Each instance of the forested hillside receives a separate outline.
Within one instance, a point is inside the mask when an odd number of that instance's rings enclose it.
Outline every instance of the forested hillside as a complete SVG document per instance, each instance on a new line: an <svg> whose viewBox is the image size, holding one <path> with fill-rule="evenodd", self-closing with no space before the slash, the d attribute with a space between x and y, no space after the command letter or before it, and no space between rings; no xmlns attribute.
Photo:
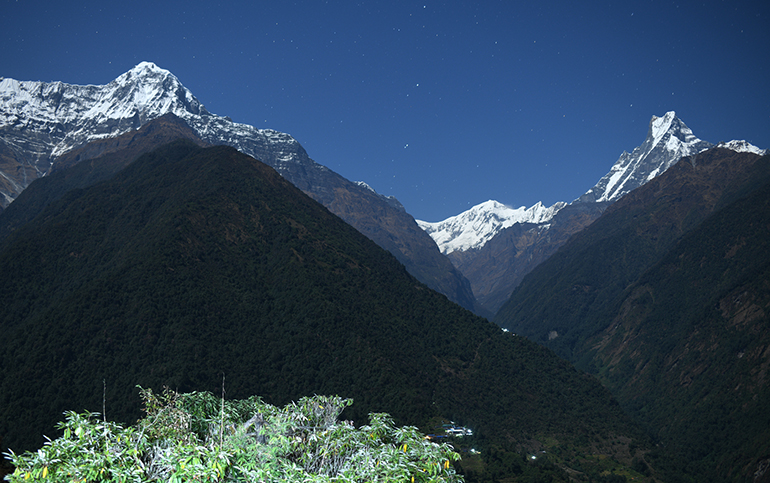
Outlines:
<svg viewBox="0 0 770 483"><path fill-rule="evenodd" d="M770 158L715 149L682 161L670 172L627 195L541 267L532 272L498 316L497 322L543 343L573 361L577 367L596 375L624 406L679 462L662 473L670 478L697 481L739 481L756 476L763 482L770 455L770 420L767 415L770 393L766 372L770 364L770 218Z"/></svg>
<svg viewBox="0 0 770 483"><path fill-rule="evenodd" d="M106 410L109 419L131 423L140 415L136 386L219 392L225 376L227 397L242 398L258 394L274 405L315 394L336 394L356 401L342 416L361 425L372 411L389 412L399 424L414 424L428 431L443 418L473 428L482 456L464 458L468 477L545 474L566 482L568 468L587 475L614 470L632 472L628 467L644 458L647 443L606 390L545 349L479 318L416 281L393 257L261 163L228 147L201 148L189 142L178 142L144 155L107 181L66 193L30 222L15 230L0 243L0 316L4 337L0 343L0 420L3 443L17 450L39 446L65 410ZM527 453L547 450L535 466L525 458Z"/></svg>

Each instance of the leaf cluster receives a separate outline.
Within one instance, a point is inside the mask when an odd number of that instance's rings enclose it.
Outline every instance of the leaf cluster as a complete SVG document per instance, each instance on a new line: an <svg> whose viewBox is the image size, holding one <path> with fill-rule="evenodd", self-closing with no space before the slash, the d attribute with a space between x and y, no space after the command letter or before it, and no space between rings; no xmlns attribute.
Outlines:
<svg viewBox="0 0 770 483"><path fill-rule="evenodd" d="M338 421L338 415L353 401L335 396L306 397L280 408L265 403L257 397L234 401L218 399L208 392L179 393L167 390L158 395L149 389L142 389L146 415L134 427L125 427L100 419L97 413L66 412L64 421L59 424L64 436L46 442L40 450L19 455L9 452L7 456L17 469L5 479L12 482L37 481L62 482L66 481L167 482L205 481L214 482L300 482L377 482L401 481L424 482L461 482L452 464L460 458L450 445L430 442L414 427L397 427L387 413L371 413L369 424L356 428L347 421Z"/></svg>

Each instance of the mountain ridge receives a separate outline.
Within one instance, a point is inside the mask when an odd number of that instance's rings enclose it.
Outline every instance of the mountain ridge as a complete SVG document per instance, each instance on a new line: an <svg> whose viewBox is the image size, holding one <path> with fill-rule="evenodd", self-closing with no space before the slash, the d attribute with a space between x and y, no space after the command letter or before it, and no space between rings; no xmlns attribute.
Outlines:
<svg viewBox="0 0 770 483"><path fill-rule="evenodd" d="M650 181L684 157L698 153L715 145L695 136L690 128L676 116L673 110L661 116L652 116L644 141L630 153L624 151L608 172L591 188L570 203L559 202L546 209L539 203L528 209L524 207L514 210L493 200L477 205L463 213L439 222L431 223L418 220L418 224L432 236L441 250L469 280L475 296L481 305L491 312L496 313L525 275L554 252L573 234L583 229L599 216L605 208L636 188ZM732 141L720 145L737 152L750 152L761 155L764 151L744 141ZM543 214L537 218L534 213ZM529 217L521 215L531 213Z"/></svg>
<svg viewBox="0 0 770 483"><path fill-rule="evenodd" d="M735 188L751 181L750 167L761 157L750 153L739 153L721 148L712 149L681 160L663 176L658 177L609 206L593 224L570 239L548 263L550 275L568 284L565 272L554 267L561 267L571 258L596 265L590 274L594 282L586 285L599 286L599 280L606 280L609 271L632 271L633 275L624 275L611 288L616 291L626 289L628 278L639 274L659 252L664 251L684 233L691 229L727 200L731 200ZM562 336L571 319L579 316L580 310L576 304L571 316L560 315L560 326L539 332L536 338L539 342L548 341L549 333L554 330ZM520 295L531 290L536 282L542 286L547 267L540 267L537 276L528 277L527 285L522 284L513 292ZM518 304L512 298L496 316L498 322L510 319ZM614 266L605 260L609 250L627 255L623 266ZM593 256L590 263L586 256L575 254L596 244L604 246L606 250ZM653 246L636 246L636 240L649 239ZM555 306L539 305L542 310L555 310ZM535 325L554 318L537 316L540 320ZM626 244L639 252L627 252ZM569 352L560 352L563 357L570 359ZM600 297L605 303L610 295ZM521 332L521 324L515 327ZM582 298L577 291L575 297ZM509 328L508 323L500 323Z"/></svg>
<svg viewBox="0 0 770 483"><path fill-rule="evenodd" d="M271 166L287 179L392 253L419 279L466 308L479 311L469 283L440 252L433 241L395 199L382 196L370 188L352 182L311 159L298 141L288 134L269 129L259 129L210 113L172 73L150 62L143 62L104 86L78 86L59 82L19 81L4 78L0 85L0 192L3 196L1 205L5 207L33 180L54 171L60 156L89 142L119 135L139 128L151 120L167 113L175 114L187 123L205 143L229 145ZM370 212L357 214L355 206L366 207Z"/></svg>
<svg viewBox="0 0 770 483"><path fill-rule="evenodd" d="M539 202L529 208L523 207L514 209L494 200L488 200L454 217L448 218L440 222L428 222L417 220L419 226L434 238L442 251L447 254L456 251L463 251L479 249L502 230L517 223L546 224L566 203L558 202L548 208Z"/></svg>
<svg viewBox="0 0 770 483"><path fill-rule="evenodd" d="M166 114L149 122L136 131L130 131L116 137L99 139L68 152L58 158L56 167L50 175L34 180L0 215L0 241L30 221L52 203L64 196L71 190L82 189L108 179L127 166L142 154L179 139L187 139L201 146L207 146L183 120L172 114Z"/></svg>
<svg viewBox="0 0 770 483"><path fill-rule="evenodd" d="M528 274L493 320L501 326L540 343L600 379L661 444L679 456L681 462L669 473L687 481L737 481L767 478L767 429L765 413L770 390L764 374L768 365L768 307L768 204L770 200L770 158L716 147L683 159L653 180L610 205L598 220L576 235L555 254Z"/></svg>

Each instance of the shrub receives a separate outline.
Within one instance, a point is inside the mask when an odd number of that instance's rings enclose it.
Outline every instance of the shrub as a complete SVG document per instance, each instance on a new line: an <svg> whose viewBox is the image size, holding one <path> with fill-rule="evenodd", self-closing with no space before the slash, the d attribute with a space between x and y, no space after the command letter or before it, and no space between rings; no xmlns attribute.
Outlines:
<svg viewBox="0 0 770 483"><path fill-rule="evenodd" d="M234 401L225 401L205 392L181 394L167 390L160 394L140 388L147 415L134 426L126 428L100 418L98 413L66 412L64 421L57 426L64 434L57 439L47 441L40 450L19 455L10 452L5 455L17 469L5 478L11 482L46 481L186 482L191 481L227 482L391 482L459 482L463 479L456 474L451 462L460 458L450 445L440 445L429 441L414 427L396 427L390 416L384 413L371 413L369 424L356 428L349 421L338 421L339 413L353 401L335 396L307 397L281 408L267 404L257 397Z"/></svg>

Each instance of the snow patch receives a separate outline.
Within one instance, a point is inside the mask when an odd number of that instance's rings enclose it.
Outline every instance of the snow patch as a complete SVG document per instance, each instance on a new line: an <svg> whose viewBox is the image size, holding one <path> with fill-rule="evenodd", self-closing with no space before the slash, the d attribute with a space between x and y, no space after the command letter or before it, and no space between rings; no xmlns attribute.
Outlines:
<svg viewBox="0 0 770 483"><path fill-rule="evenodd" d="M366 182L362 181L356 181L353 183L359 186L372 192L376 193L376 191L369 185Z"/></svg>
<svg viewBox="0 0 770 483"><path fill-rule="evenodd" d="M756 154L762 156L768 154L768 149L761 149L748 142L744 140L734 140L724 143L719 143L718 146L723 148L730 149L737 152L746 152Z"/></svg>
<svg viewBox="0 0 770 483"><path fill-rule="evenodd" d="M670 128L672 122L675 117L675 111L669 111L662 117L653 116L650 125L650 133L653 139L652 146L657 145L662 138L663 138Z"/></svg>

